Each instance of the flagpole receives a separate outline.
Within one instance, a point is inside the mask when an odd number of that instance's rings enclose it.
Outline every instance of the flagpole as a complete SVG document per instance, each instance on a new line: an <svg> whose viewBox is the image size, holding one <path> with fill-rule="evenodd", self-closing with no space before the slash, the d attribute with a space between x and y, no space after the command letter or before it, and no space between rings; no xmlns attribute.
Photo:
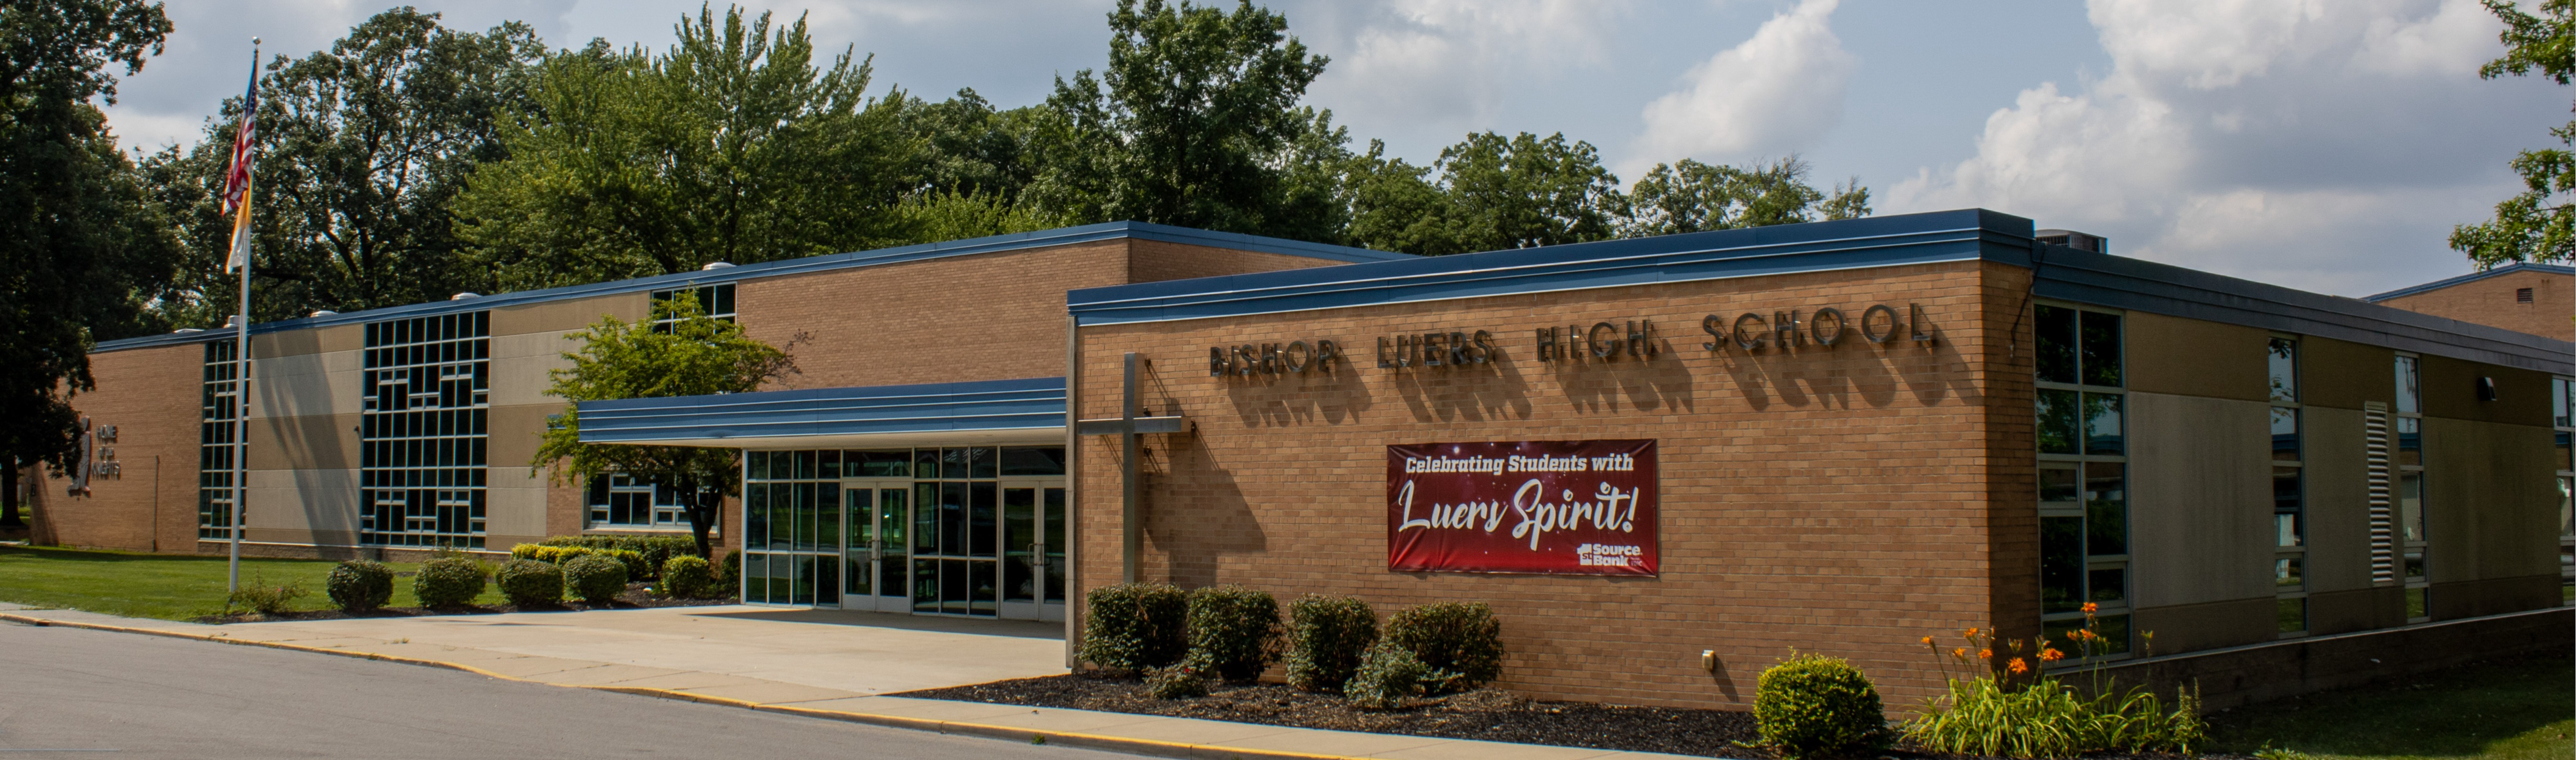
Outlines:
<svg viewBox="0 0 2576 760"><path fill-rule="evenodd" d="M239 310L235 319L237 328L236 375L236 439L228 565L227 610L239 588L240 553L245 519L250 389L251 260L247 237L237 232L234 238L234 247L241 249L231 254L240 261ZM245 178L240 213L246 220L252 199L252 183ZM247 123L255 117L256 100L246 98L241 118ZM254 89L256 84L260 39L254 36L252 70Z"/></svg>

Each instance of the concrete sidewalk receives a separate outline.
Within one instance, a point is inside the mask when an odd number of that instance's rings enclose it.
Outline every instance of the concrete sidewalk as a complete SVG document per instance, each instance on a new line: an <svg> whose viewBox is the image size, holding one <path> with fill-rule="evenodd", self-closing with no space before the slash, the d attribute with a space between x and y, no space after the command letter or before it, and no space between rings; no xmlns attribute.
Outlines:
<svg viewBox="0 0 2576 760"><path fill-rule="evenodd" d="M1672 755L1296 728L1157 716L882 696L887 693L1064 673L1061 624L929 618L890 614L725 606L204 625L0 604L0 620L37 625L62 625L290 649L444 667L500 678L672 698L889 726L1188 758L1383 758L1391 760L1639 760Z"/></svg>

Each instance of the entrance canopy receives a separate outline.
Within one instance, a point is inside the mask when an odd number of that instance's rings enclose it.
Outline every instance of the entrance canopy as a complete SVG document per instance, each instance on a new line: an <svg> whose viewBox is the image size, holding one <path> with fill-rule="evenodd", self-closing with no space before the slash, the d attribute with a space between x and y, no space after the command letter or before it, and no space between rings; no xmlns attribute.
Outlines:
<svg viewBox="0 0 2576 760"><path fill-rule="evenodd" d="M1064 440L1067 404L1064 377L779 391L715 395L582 402L578 405L583 443L751 448L854 448L1003 443L1059 444Z"/></svg>

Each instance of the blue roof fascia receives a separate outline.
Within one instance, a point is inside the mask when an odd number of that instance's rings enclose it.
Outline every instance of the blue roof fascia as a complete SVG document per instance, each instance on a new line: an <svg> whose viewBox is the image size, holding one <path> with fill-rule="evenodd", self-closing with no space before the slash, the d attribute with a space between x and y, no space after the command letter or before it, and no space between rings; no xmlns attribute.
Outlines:
<svg viewBox="0 0 2576 760"><path fill-rule="evenodd" d="M2049 245L2034 275L2035 296L2337 339L2415 352L2547 372L2568 373L2575 343L2374 304L2363 300L2320 294L2163 264Z"/></svg>
<svg viewBox="0 0 2576 760"><path fill-rule="evenodd" d="M581 421L580 440L585 443L651 443L657 441L1060 428L1066 424L1066 394L1064 377L844 388L788 390L717 395L581 402L578 406Z"/></svg>
<svg viewBox="0 0 2576 760"><path fill-rule="evenodd" d="M253 324L253 335L500 308L596 296L699 285L1043 247L1131 238L1296 256L1354 263L1417 259L1414 255L1137 222L1120 221L1047 230L741 265L714 270L685 272L591 284L508 293ZM227 328L194 333L175 333L99 342L94 352L194 343L227 339L235 333Z"/></svg>
<svg viewBox="0 0 2576 760"><path fill-rule="evenodd" d="M2361 300L2375 303L2397 298L2445 288L2497 276L2534 271L2553 274L2576 275L2576 267L2526 262L2512 262L2485 270L2429 282L2363 297Z"/></svg>
<svg viewBox="0 0 2576 760"><path fill-rule="evenodd" d="M1285 271L1143 283L1077 290L1068 295L1068 309L1082 325L1176 320L1568 290L1985 259L2027 265L2032 221L1982 209L1951 211L1706 232Z"/></svg>

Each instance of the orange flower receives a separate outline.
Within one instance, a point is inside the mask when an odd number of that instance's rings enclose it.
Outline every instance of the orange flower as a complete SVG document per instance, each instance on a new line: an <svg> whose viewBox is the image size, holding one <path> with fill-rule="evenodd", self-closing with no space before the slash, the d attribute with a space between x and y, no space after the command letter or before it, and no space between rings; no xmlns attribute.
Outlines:
<svg viewBox="0 0 2576 760"><path fill-rule="evenodd" d="M1921 639L1921 642L1928 647L1934 645L1935 641L1933 637L1929 636L1926 636Z"/></svg>
<svg viewBox="0 0 2576 760"><path fill-rule="evenodd" d="M1977 637L1982 629L1973 627L1966 630L1963 634L1968 638L1973 639Z"/></svg>
<svg viewBox="0 0 2576 760"><path fill-rule="evenodd" d="M1963 648L1955 648L1952 651L1952 655L1959 658L1963 658L1967 655L1967 650Z"/></svg>
<svg viewBox="0 0 2576 760"><path fill-rule="evenodd" d="M2094 613L2098 611L2098 604L2089 602L2082 605L2082 612L2089 614Z"/></svg>
<svg viewBox="0 0 2576 760"><path fill-rule="evenodd" d="M2013 658L2009 663L2009 669L2012 673L2021 674L2028 672L2029 668L2024 659L2020 658Z"/></svg>
<svg viewBox="0 0 2576 760"><path fill-rule="evenodd" d="M2057 661L2063 659L2064 655L2062 652L2053 648L2043 648L2038 656L2044 661Z"/></svg>
<svg viewBox="0 0 2576 760"><path fill-rule="evenodd" d="M1994 655L1993 651L1990 647L1986 649L1981 649L1978 654L1978 658L1981 660L1991 660Z"/></svg>

